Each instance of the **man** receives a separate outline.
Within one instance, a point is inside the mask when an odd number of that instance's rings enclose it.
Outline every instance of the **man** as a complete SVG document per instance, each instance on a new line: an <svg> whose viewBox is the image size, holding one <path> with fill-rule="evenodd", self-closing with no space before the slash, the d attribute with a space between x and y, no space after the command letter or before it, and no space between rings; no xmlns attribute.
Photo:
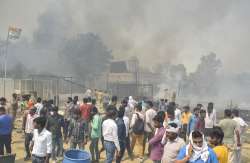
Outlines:
<svg viewBox="0 0 250 163"><path fill-rule="evenodd" d="M145 117L142 110L142 103L138 103L135 107L135 111L132 117L131 121L130 126L132 129L132 133L131 148L133 152L134 150L135 145L137 145L138 149L134 154L136 155L137 152L138 155L141 162L143 160L144 152L143 146L144 140L144 133Z"/></svg>
<svg viewBox="0 0 250 163"><path fill-rule="evenodd" d="M240 138L242 144L244 140L243 139L242 135L246 132L248 125L240 116L239 118L239 110L235 109L232 111L233 119L233 120L237 122L238 126L240 127L239 130ZM238 147L236 152L236 156L239 163L241 162L241 147Z"/></svg>
<svg viewBox="0 0 250 163"><path fill-rule="evenodd" d="M145 113L145 126L144 130L145 130L144 136L143 151L144 153L145 149L146 143L147 142L153 137L155 131L154 130L154 124L153 119L157 114L157 113L154 109L153 103L152 101L148 101L147 104L147 109ZM148 149L148 155L150 155L150 146Z"/></svg>
<svg viewBox="0 0 250 163"><path fill-rule="evenodd" d="M98 114L98 109L95 107L94 106L91 110L90 125L91 123L91 131L90 138L91 142L89 147L91 154L92 158L92 162L99 162L99 158L100 156L98 146L99 139L101 138L101 131L102 119L99 113Z"/></svg>
<svg viewBox="0 0 250 163"><path fill-rule="evenodd" d="M87 140L85 138L85 124L83 120L81 118L81 113L79 109L75 109L74 112L73 118L70 122L68 131L68 135L67 137L70 141L70 148L74 149L78 146L79 149L84 149L84 145L88 144L87 143ZM66 143L68 143L68 140L66 140Z"/></svg>
<svg viewBox="0 0 250 163"><path fill-rule="evenodd" d="M108 91L105 91L102 99L103 105L103 109L106 110L109 104L110 98L107 92Z"/></svg>
<svg viewBox="0 0 250 163"><path fill-rule="evenodd" d="M167 124L169 124L173 123L177 124L177 125L180 129L181 125L181 124L177 118L176 120L175 113L175 108L171 105L169 105L167 111Z"/></svg>
<svg viewBox="0 0 250 163"><path fill-rule="evenodd" d="M14 93L12 95L12 100L11 104L10 113L12 115L13 121L13 125L15 121L18 108L18 102L17 95L18 94Z"/></svg>
<svg viewBox="0 0 250 163"><path fill-rule="evenodd" d="M6 110L6 99L3 97L1 97L0 100L0 107L4 107ZM6 111L8 111L7 109Z"/></svg>
<svg viewBox="0 0 250 163"><path fill-rule="evenodd" d="M219 163L228 163L228 150L227 148L223 143L224 134L221 128L219 127L214 127L212 132L210 133L209 138L209 142L211 146L212 146L215 153L218 159Z"/></svg>
<svg viewBox="0 0 250 163"><path fill-rule="evenodd" d="M25 156L24 161L26 161L30 159L31 157L31 155L29 147L33 137L33 132L34 128L33 124L33 120L39 116L36 113L36 109L34 106L32 109L28 110L28 112L24 115L23 119L23 123L22 125L25 135L25 140L24 145L25 143L26 157Z"/></svg>
<svg viewBox="0 0 250 163"><path fill-rule="evenodd" d="M40 116L40 113L43 108L42 100L39 96L37 99L37 103L34 105L37 109L37 113L36 114Z"/></svg>
<svg viewBox="0 0 250 163"><path fill-rule="evenodd" d="M68 139L67 138L69 124L71 119L73 119L73 112L74 114L73 107L73 99L70 97L68 97L68 99L66 103L65 104L64 120L64 140Z"/></svg>
<svg viewBox="0 0 250 163"><path fill-rule="evenodd" d="M182 114L181 119L182 128L181 126L181 133L180 137L184 139L186 142L187 131L187 127L189 120L192 115L191 111L190 113L190 108L189 106L185 106L183 107L184 111Z"/></svg>
<svg viewBox="0 0 250 163"><path fill-rule="evenodd" d="M61 132L64 127L64 119L62 115L58 114L58 108L59 107L55 106L50 113L49 117L48 115L47 126L47 130L51 132L52 134L52 160L57 160L56 157L62 157L63 151L63 145L62 132Z"/></svg>
<svg viewBox="0 0 250 163"><path fill-rule="evenodd" d="M180 150L175 162L176 163L218 163L218 161L216 155L212 149L208 146L204 138L204 136L200 131L196 131L196 130L192 132L191 133L189 139L189 144L185 146Z"/></svg>
<svg viewBox="0 0 250 163"><path fill-rule="evenodd" d="M159 106L159 111L166 111L167 107L167 106L164 101L164 99L160 99Z"/></svg>
<svg viewBox="0 0 250 163"><path fill-rule="evenodd" d="M129 132L130 134L129 130L130 126L130 118L125 114L126 112L126 104L125 106L123 105L120 107L124 107L125 111L123 118L123 119L126 129L125 145L126 145L127 152L131 160L133 160L133 156L132 151L130 144L130 137ZM132 112L131 114L131 120L132 118Z"/></svg>
<svg viewBox="0 0 250 163"><path fill-rule="evenodd" d="M102 125L102 132L104 140L104 146L106 153L106 163L112 163L113 159L114 161L114 157L115 151L118 158L120 153L120 148L118 136L118 129L114 119L115 119L117 111L116 110L115 106L111 105L109 105L107 109L106 116L107 119L105 120L104 121Z"/></svg>
<svg viewBox="0 0 250 163"><path fill-rule="evenodd" d="M195 109L194 107L193 114L190 118L188 124L187 131L187 135L189 135L195 128L195 127L197 124L199 118L199 114L200 114L199 108L196 107Z"/></svg>
<svg viewBox="0 0 250 163"><path fill-rule="evenodd" d="M126 147L126 127L123 119L125 110L124 107L120 107L118 111L118 115L116 119L116 122L118 130L118 138L120 147L120 151L119 155L116 159L116 163L120 163L124 154Z"/></svg>
<svg viewBox="0 0 250 163"><path fill-rule="evenodd" d="M170 123L166 129L165 135L164 135L161 143L164 145L164 151L162 159L162 163L174 163L179 152L182 147L185 146L185 143L183 139L178 136L179 130L178 125L174 123Z"/></svg>
<svg viewBox="0 0 250 163"><path fill-rule="evenodd" d="M45 128L46 122L46 118L44 117L38 117L34 119L34 134L30 148L31 148L32 154L32 163L49 163L50 158L52 151L52 136L50 132Z"/></svg>
<svg viewBox="0 0 250 163"><path fill-rule="evenodd" d="M209 104L208 102L208 106L206 111L207 115L206 113L205 124L205 135L206 137L209 136L209 135L212 130L215 125L216 127L216 110L214 109L214 105L211 101Z"/></svg>
<svg viewBox="0 0 250 163"><path fill-rule="evenodd" d="M6 115L6 111L5 108L1 106L0 109L0 155L4 155L4 146L6 150L6 153L10 154L11 152L11 142L12 126L12 121L13 123L12 117L7 114Z"/></svg>
<svg viewBox="0 0 250 163"><path fill-rule="evenodd" d="M202 109L200 111L200 117L199 117L195 127L195 130L201 131L203 134L205 129L205 124L206 110Z"/></svg>
<svg viewBox="0 0 250 163"><path fill-rule="evenodd" d="M90 117L91 108L91 106L92 105L88 104L88 99L87 98L83 98L83 103L80 107L81 115L81 117L87 125L88 122Z"/></svg>
<svg viewBox="0 0 250 163"><path fill-rule="evenodd" d="M89 124L91 109L92 107L91 98L83 98L83 104L80 106L81 116L82 119L85 124L85 132L84 130L85 134L87 140L89 133Z"/></svg>
<svg viewBox="0 0 250 163"><path fill-rule="evenodd" d="M224 143L229 149L229 162L232 163L237 163L241 160L237 160L237 147L240 147L241 145L239 131L239 127L237 123L237 122L232 119L232 113L230 109L226 109L224 112L224 119L219 122L219 128L220 126L224 133ZM236 143L235 140L235 134L236 136Z"/></svg>

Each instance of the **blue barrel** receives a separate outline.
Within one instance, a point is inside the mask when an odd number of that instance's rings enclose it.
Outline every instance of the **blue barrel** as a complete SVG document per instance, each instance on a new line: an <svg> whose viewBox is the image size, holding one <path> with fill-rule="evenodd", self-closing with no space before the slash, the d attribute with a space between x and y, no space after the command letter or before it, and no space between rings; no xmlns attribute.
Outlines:
<svg viewBox="0 0 250 163"><path fill-rule="evenodd" d="M90 154L87 152L82 150L70 149L71 150L66 151L64 155L64 158L63 163L89 163L91 162L90 158Z"/></svg>

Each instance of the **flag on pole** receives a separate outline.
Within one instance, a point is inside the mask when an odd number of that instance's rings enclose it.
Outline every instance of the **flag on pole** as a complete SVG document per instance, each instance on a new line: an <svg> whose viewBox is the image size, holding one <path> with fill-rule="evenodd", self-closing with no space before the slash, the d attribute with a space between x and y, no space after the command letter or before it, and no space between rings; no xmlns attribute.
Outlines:
<svg viewBox="0 0 250 163"><path fill-rule="evenodd" d="M9 27L8 34L8 38L11 39L19 39L21 34L22 29L14 27Z"/></svg>

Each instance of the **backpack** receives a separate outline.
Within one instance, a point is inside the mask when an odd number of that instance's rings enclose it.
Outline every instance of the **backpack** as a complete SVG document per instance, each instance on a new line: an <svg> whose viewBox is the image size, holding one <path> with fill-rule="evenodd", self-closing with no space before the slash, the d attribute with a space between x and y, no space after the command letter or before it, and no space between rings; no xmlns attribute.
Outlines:
<svg viewBox="0 0 250 163"><path fill-rule="evenodd" d="M137 117L137 121L136 119L135 123L132 128L133 133L137 135L142 135L144 132L144 123L143 119L140 118L138 113L136 113Z"/></svg>

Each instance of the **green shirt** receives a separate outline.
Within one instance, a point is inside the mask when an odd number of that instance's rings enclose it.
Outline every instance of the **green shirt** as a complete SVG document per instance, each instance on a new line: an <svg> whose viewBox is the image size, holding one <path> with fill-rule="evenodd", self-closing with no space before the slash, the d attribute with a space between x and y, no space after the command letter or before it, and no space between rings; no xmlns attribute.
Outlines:
<svg viewBox="0 0 250 163"><path fill-rule="evenodd" d="M234 143L235 130L236 130L238 126L237 127L237 123L234 120L229 118L226 118L222 120L219 123L219 125L222 129L224 133L224 137L223 141L225 145L226 144L233 145Z"/></svg>
<svg viewBox="0 0 250 163"><path fill-rule="evenodd" d="M91 128L92 126L91 133L91 138L100 138L101 136L101 131L102 119L100 115L98 114L94 115L94 116L91 122Z"/></svg>

